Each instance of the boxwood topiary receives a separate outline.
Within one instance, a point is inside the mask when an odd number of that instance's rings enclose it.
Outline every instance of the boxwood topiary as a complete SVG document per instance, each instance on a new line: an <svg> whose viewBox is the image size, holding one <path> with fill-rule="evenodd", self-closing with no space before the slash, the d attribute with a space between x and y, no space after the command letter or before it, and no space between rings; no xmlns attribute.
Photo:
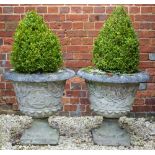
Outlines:
<svg viewBox="0 0 155 155"><path fill-rule="evenodd" d="M109 72L128 73L133 73L138 71L139 57L139 44L138 39L134 30L131 23L130 19L125 10L123 6L118 6L107 20L104 26L101 30L94 44L93 55L93 61L97 68L101 70Z"/></svg>
<svg viewBox="0 0 155 155"><path fill-rule="evenodd" d="M44 22L43 18L36 13L35 11L30 11L32 12L28 12L23 20L21 20L16 30L14 37L13 51L11 54L11 63L16 71L19 72L24 73L49 72L53 72L57 71L60 66L61 68L62 62L62 57L60 44L58 39L54 34L47 26Z"/></svg>

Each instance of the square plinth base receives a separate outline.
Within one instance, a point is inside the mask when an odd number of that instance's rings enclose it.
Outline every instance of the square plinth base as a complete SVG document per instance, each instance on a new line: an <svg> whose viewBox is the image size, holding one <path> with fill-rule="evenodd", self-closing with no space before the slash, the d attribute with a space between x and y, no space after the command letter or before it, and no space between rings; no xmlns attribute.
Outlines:
<svg viewBox="0 0 155 155"><path fill-rule="evenodd" d="M31 128L25 130L20 140L20 143L23 144L39 144L41 145L46 144L57 145L59 140L59 131L56 129L51 128L48 123L47 119L34 119L33 123L32 124Z"/></svg>
<svg viewBox="0 0 155 155"><path fill-rule="evenodd" d="M120 128L119 124L118 123L118 119L104 119L104 120L101 126L92 130L92 134L94 143L98 145L113 146L130 146L130 139L129 135L126 131L125 129Z"/></svg>

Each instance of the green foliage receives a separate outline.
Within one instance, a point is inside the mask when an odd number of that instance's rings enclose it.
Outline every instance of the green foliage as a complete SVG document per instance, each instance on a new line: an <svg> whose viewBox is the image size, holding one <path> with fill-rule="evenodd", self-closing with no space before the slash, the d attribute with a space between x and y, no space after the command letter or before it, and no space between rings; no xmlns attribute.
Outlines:
<svg viewBox="0 0 155 155"><path fill-rule="evenodd" d="M57 71L60 66L61 68L62 62L62 57L60 44L58 39L54 34L47 26L44 22L43 18L33 11L27 13L24 19L20 21L19 25L16 30L14 37L13 51L11 54L11 63L16 71L18 72L25 73L48 72L52 72Z"/></svg>
<svg viewBox="0 0 155 155"><path fill-rule="evenodd" d="M107 20L104 26L101 30L98 37L97 38L94 45L93 56L93 61L97 68L101 70L110 72L129 73L133 73L138 71L139 57L139 44L138 39L135 32L133 28L129 17L122 6L118 6L115 10Z"/></svg>

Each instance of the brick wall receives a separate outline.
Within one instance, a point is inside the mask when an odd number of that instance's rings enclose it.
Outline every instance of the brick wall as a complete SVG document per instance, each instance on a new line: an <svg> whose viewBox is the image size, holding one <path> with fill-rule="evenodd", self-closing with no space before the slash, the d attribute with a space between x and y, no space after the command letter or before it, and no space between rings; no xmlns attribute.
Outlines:
<svg viewBox="0 0 155 155"><path fill-rule="evenodd" d="M92 53L92 46L95 39L98 33L104 22L112 11L116 5L88 5L83 5L0 5L0 110L17 110L18 106L12 84L8 81L5 81L2 74L3 72L11 67L9 59L13 41L12 37L20 19L22 19L27 11L32 10L36 10L39 14L43 16L46 22L49 26L59 37L61 41L62 48L64 60L64 66L77 70L78 68L85 67L91 65ZM147 71L150 75L150 82L140 85L140 89L137 93L134 106L132 111L137 112L148 112L155 111L155 5L141 5L143 4L136 5L125 5L126 9L130 16L134 27L139 37L140 43L140 62L139 69ZM72 79L67 81L65 90L64 95L62 98L63 110L60 114L73 116L74 115L91 115L92 113L89 107L88 94L86 86L84 80L76 77Z"/></svg>

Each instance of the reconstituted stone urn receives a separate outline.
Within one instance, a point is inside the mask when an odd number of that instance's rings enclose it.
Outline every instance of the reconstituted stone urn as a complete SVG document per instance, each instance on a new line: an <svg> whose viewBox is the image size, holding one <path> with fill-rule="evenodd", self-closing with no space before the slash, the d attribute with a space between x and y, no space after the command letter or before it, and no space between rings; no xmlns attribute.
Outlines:
<svg viewBox="0 0 155 155"><path fill-rule="evenodd" d="M148 74L144 72L141 72L133 74L119 74L121 75L115 74L106 74L106 72L104 72L97 70L93 70L80 69L77 74L81 77L85 79L86 81L89 93L89 97L91 105L91 109L97 114L102 116L105 118L102 125L101 126L97 128L92 130L93 139L95 144L102 145L111 145L116 146L120 145L129 146L130 144L130 137L126 131L120 127L118 123L118 119L122 116L126 115L131 109L132 105L134 101L135 95L139 87L139 83L147 82L145 81L149 80L149 78Z"/></svg>
<svg viewBox="0 0 155 155"><path fill-rule="evenodd" d="M32 128L26 129L21 138L21 143L24 144L51 144L55 145L58 144L59 138L59 133L58 129L50 127L47 120L48 117L54 114L62 108L60 101L63 94L65 83L66 80L74 76L75 72L69 69L62 69L64 70L59 70L58 72L42 74L23 74L12 71L8 72L7 71L4 75L5 79L14 81L13 82L13 83L18 103L19 103L19 108L22 113L26 115L31 116L35 119L34 120L32 124Z"/></svg>

